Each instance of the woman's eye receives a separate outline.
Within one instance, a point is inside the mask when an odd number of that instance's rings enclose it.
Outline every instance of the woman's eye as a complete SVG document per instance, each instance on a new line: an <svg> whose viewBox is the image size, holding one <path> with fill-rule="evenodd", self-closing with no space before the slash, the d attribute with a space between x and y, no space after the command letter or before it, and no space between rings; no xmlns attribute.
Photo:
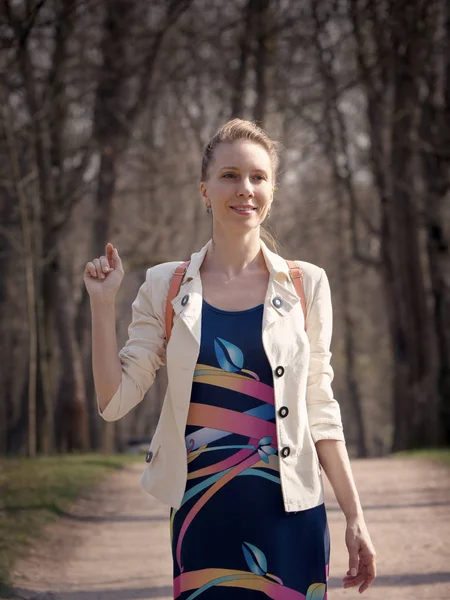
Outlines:
<svg viewBox="0 0 450 600"><path fill-rule="evenodd" d="M224 178L235 178L237 174L229 172L231 173L225 173L221 176ZM259 174L255 175L254 174L253 178L259 181L265 180L267 178L263 175Z"/></svg>

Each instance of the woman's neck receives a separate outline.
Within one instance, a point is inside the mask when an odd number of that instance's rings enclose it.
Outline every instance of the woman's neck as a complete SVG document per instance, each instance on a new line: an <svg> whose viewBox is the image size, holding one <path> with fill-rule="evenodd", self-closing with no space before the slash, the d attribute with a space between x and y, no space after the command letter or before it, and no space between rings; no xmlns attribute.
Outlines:
<svg viewBox="0 0 450 600"><path fill-rule="evenodd" d="M251 231L248 235L239 237L233 236L229 233L214 233L212 243L205 258L203 266L204 270L213 270L221 273L227 277L235 277L240 274L247 268L258 270L265 267L265 263L261 248L261 241L259 235L259 231Z"/></svg>

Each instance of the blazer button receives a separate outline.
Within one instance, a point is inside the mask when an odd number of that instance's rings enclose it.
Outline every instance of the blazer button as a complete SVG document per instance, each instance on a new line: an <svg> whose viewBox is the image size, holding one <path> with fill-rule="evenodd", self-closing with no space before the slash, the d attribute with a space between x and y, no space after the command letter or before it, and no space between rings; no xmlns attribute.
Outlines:
<svg viewBox="0 0 450 600"><path fill-rule="evenodd" d="M282 366L278 366L275 370L275 374L279 377L283 376L285 370Z"/></svg>
<svg viewBox="0 0 450 600"><path fill-rule="evenodd" d="M181 302L182 306L186 306L187 302L188 304L189 299L189 295L185 295L182 299Z"/></svg>
<svg viewBox="0 0 450 600"><path fill-rule="evenodd" d="M283 447L281 451L282 456L283 458L287 458L290 454L290 448L288 447Z"/></svg>
<svg viewBox="0 0 450 600"><path fill-rule="evenodd" d="M146 456L145 461L148 463L150 463L153 457L153 452L151 451L149 451Z"/></svg>
<svg viewBox="0 0 450 600"><path fill-rule="evenodd" d="M289 410L288 407L284 406L282 406L279 411L279 416L283 418L284 418L289 414Z"/></svg>
<svg viewBox="0 0 450 600"><path fill-rule="evenodd" d="M276 308L280 308L281 307L283 303L282 299L279 296L275 296L272 301L273 304Z"/></svg>

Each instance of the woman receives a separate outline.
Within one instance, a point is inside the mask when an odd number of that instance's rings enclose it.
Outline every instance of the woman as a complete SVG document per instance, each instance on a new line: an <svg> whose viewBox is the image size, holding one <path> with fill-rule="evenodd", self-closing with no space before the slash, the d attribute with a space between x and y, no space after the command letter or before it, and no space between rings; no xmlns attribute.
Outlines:
<svg viewBox="0 0 450 600"><path fill-rule="evenodd" d="M192 257L173 303L173 328L169 339L165 319L170 283L179 262L162 264L150 269L133 305L133 316L127 344L118 355L115 329L114 300L124 274L118 250L108 243L105 255L86 264L85 281L91 300L93 336L93 369L100 415L107 420L119 419L141 400L161 364L168 364L168 388L157 428L148 454L142 485L151 494L171 506L170 522L174 570L174 598L249 599L261 597L317 600L326 598L329 557L329 535L322 490L321 467L325 470L347 520L346 541L349 553L349 570L343 580L344 587L359 586L360 593L367 589L375 577L375 553L364 519L346 451L339 407L331 391L330 345L332 322L330 291L325 271L313 264L296 261L303 274L306 320L287 263L264 244L261 226L272 206L278 162L276 145L264 131L251 122L236 119L224 125L207 145L202 162L200 193L213 222L213 239Z"/></svg>

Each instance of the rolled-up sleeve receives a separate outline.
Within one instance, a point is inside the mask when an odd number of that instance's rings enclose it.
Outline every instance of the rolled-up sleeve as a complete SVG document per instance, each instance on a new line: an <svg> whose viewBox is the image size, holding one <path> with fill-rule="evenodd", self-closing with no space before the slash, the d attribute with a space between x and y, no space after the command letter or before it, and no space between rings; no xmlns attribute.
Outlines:
<svg viewBox="0 0 450 600"><path fill-rule="evenodd" d="M152 294L152 269L148 269L145 282L140 288L132 307L132 321L128 329L129 339L119 353L122 369L121 384L102 413L98 407L99 414L107 421L118 420L126 414L142 400L146 392L153 383L158 369L165 361L166 343L164 322L155 309Z"/></svg>
<svg viewBox="0 0 450 600"><path fill-rule="evenodd" d="M330 288L327 276L322 268L320 279L316 286L313 299L307 314L307 332L311 352L307 384L306 399L309 423L311 432L314 442L325 439L345 441L342 424L340 408L338 403L334 397L331 385L334 374L330 363L331 357L330 347L332 334L333 320Z"/></svg>

